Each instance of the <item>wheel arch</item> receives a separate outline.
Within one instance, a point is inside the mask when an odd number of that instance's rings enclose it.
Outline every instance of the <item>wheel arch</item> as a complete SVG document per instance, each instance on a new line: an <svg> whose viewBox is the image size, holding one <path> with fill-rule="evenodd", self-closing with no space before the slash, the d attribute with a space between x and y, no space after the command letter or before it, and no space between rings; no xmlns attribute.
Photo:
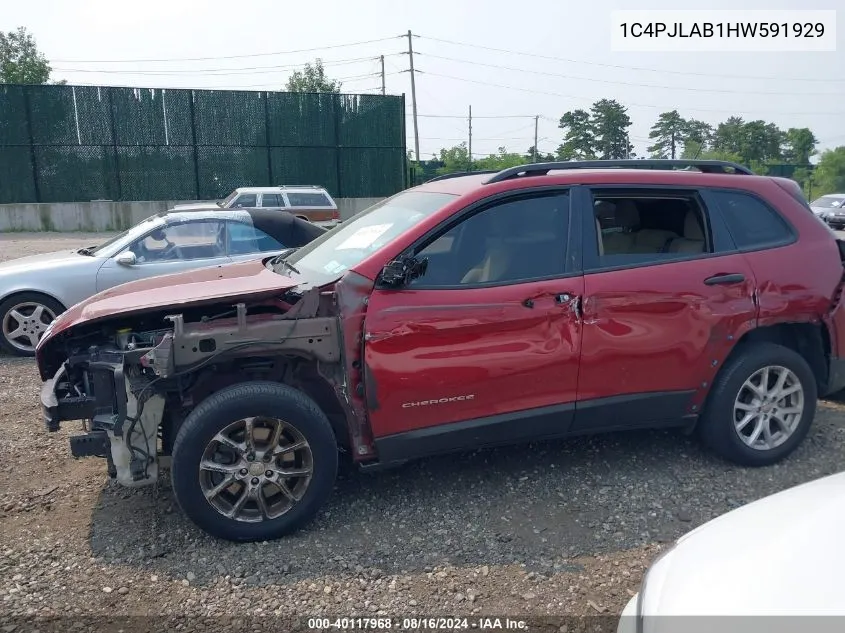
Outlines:
<svg viewBox="0 0 845 633"><path fill-rule="evenodd" d="M831 351L831 337L826 325L822 323L806 322L783 322L765 325L751 329L740 337L727 356L725 362L742 352L748 345L758 342L766 342L780 345L794 351L803 357L810 366L816 379L819 397L825 394L829 378L829 362Z"/></svg>
<svg viewBox="0 0 845 633"><path fill-rule="evenodd" d="M183 389L180 395L169 399L166 414L162 419L162 434L165 445L165 452L169 453L179 428L189 412L214 393L231 386L248 382L269 381L287 385L301 391L313 400L330 421L338 446L346 449L349 444L349 428L346 422L345 410L330 379L317 361L309 357L293 355L276 355L278 356L238 358L207 367L192 377L190 384Z"/></svg>
<svg viewBox="0 0 845 633"><path fill-rule="evenodd" d="M46 297L57 303L66 311L68 307L65 302L53 293L47 291L41 290L22 288L18 288L8 292L2 296L0 296L0 304L1 304L14 297L20 295L24 295L28 294L39 295Z"/></svg>

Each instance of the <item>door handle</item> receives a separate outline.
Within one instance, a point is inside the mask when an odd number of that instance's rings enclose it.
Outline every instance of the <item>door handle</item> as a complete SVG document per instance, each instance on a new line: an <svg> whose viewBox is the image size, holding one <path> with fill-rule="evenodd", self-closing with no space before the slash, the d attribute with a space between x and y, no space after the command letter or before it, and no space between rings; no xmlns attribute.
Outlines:
<svg viewBox="0 0 845 633"><path fill-rule="evenodd" d="M555 302L559 304L567 303L572 299L572 295L568 293L560 293L555 295Z"/></svg>
<svg viewBox="0 0 845 633"><path fill-rule="evenodd" d="M738 273L733 273L729 274L722 274L711 276L704 280L705 285L720 285L741 283L745 281L745 275Z"/></svg>

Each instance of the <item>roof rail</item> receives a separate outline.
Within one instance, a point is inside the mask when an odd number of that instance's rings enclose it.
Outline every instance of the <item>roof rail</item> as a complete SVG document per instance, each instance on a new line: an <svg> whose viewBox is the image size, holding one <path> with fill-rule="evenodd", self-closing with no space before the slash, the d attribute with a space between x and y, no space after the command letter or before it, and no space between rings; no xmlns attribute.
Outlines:
<svg viewBox="0 0 845 633"><path fill-rule="evenodd" d="M309 185L278 185L276 186L283 189L290 188L307 188L322 189L323 187L318 185L314 185L313 184Z"/></svg>
<svg viewBox="0 0 845 633"><path fill-rule="evenodd" d="M747 175L754 175L751 170L733 162L717 160L651 159L616 159L612 160L598 160L555 162L527 164L502 170L487 180L484 184L490 184L522 176L546 175L554 170L595 169L620 168L664 170L681 169L696 169L704 173L733 173Z"/></svg>
<svg viewBox="0 0 845 633"><path fill-rule="evenodd" d="M453 172L441 175L426 181L424 184L458 177L462 177L481 174L495 174L499 173L499 170L475 170L477 171Z"/></svg>

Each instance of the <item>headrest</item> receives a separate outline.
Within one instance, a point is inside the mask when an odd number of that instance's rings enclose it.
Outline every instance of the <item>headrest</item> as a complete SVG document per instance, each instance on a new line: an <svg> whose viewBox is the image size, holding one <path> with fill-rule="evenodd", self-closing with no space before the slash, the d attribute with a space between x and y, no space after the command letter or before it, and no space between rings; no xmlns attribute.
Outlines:
<svg viewBox="0 0 845 633"><path fill-rule="evenodd" d="M632 201L623 199L616 202L615 207L615 219L618 226L628 229L637 228L640 223L639 213L636 206Z"/></svg>
<svg viewBox="0 0 845 633"><path fill-rule="evenodd" d="M704 235L696 213L693 211L688 211L685 218L684 229L684 238L692 240L704 240Z"/></svg>

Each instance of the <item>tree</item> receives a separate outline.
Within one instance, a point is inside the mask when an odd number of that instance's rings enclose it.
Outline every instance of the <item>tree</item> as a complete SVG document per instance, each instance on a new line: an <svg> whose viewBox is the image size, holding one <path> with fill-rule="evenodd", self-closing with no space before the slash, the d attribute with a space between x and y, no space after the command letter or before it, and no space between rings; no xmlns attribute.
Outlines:
<svg viewBox="0 0 845 633"><path fill-rule="evenodd" d="M566 130L563 142L557 149L557 158L561 160L584 159L590 159L595 158L594 148L595 137L589 112L580 109L564 113L559 122L559 128Z"/></svg>
<svg viewBox="0 0 845 633"><path fill-rule="evenodd" d="M633 148L629 143L627 131L631 124L631 120L625 107L615 100L602 99L593 104L590 115L591 127L595 136L595 149L600 159L622 159L628 157Z"/></svg>
<svg viewBox="0 0 845 633"><path fill-rule="evenodd" d="M824 151L821 156L812 176L813 190L815 196L825 195L831 193L838 193L845 192L845 146L840 146L835 149Z"/></svg>
<svg viewBox="0 0 845 633"><path fill-rule="evenodd" d="M746 163L758 162L762 163L782 160L783 155L782 150L785 138L784 133L773 123L767 123L761 119L745 123L742 133L742 140L740 154Z"/></svg>
<svg viewBox="0 0 845 633"><path fill-rule="evenodd" d="M785 144L784 159L791 164L805 165L809 164L810 157L816 154L816 148L817 140L812 131L808 128L789 128L786 133L785 138Z"/></svg>
<svg viewBox="0 0 845 633"><path fill-rule="evenodd" d="M687 131L687 123L676 110L660 114L657 121L650 130L649 137L655 142L647 148L654 158L668 158L675 159L677 150L683 142Z"/></svg>
<svg viewBox="0 0 845 633"><path fill-rule="evenodd" d="M437 170L438 175L461 171L467 171L470 167L469 155L466 142L463 142L450 148L441 148L437 159L444 165Z"/></svg>
<svg viewBox="0 0 845 633"><path fill-rule="evenodd" d="M37 48L36 43L32 35L28 33L23 26L14 31L4 32L0 31L0 83L21 84L46 84L49 80L51 68L46 58Z"/></svg>
<svg viewBox="0 0 845 633"><path fill-rule="evenodd" d="M285 90L289 92L318 93L339 93L342 85L340 81L331 80L326 77L322 61L318 58L313 66L307 63L302 71L296 71L290 76L286 85Z"/></svg>

